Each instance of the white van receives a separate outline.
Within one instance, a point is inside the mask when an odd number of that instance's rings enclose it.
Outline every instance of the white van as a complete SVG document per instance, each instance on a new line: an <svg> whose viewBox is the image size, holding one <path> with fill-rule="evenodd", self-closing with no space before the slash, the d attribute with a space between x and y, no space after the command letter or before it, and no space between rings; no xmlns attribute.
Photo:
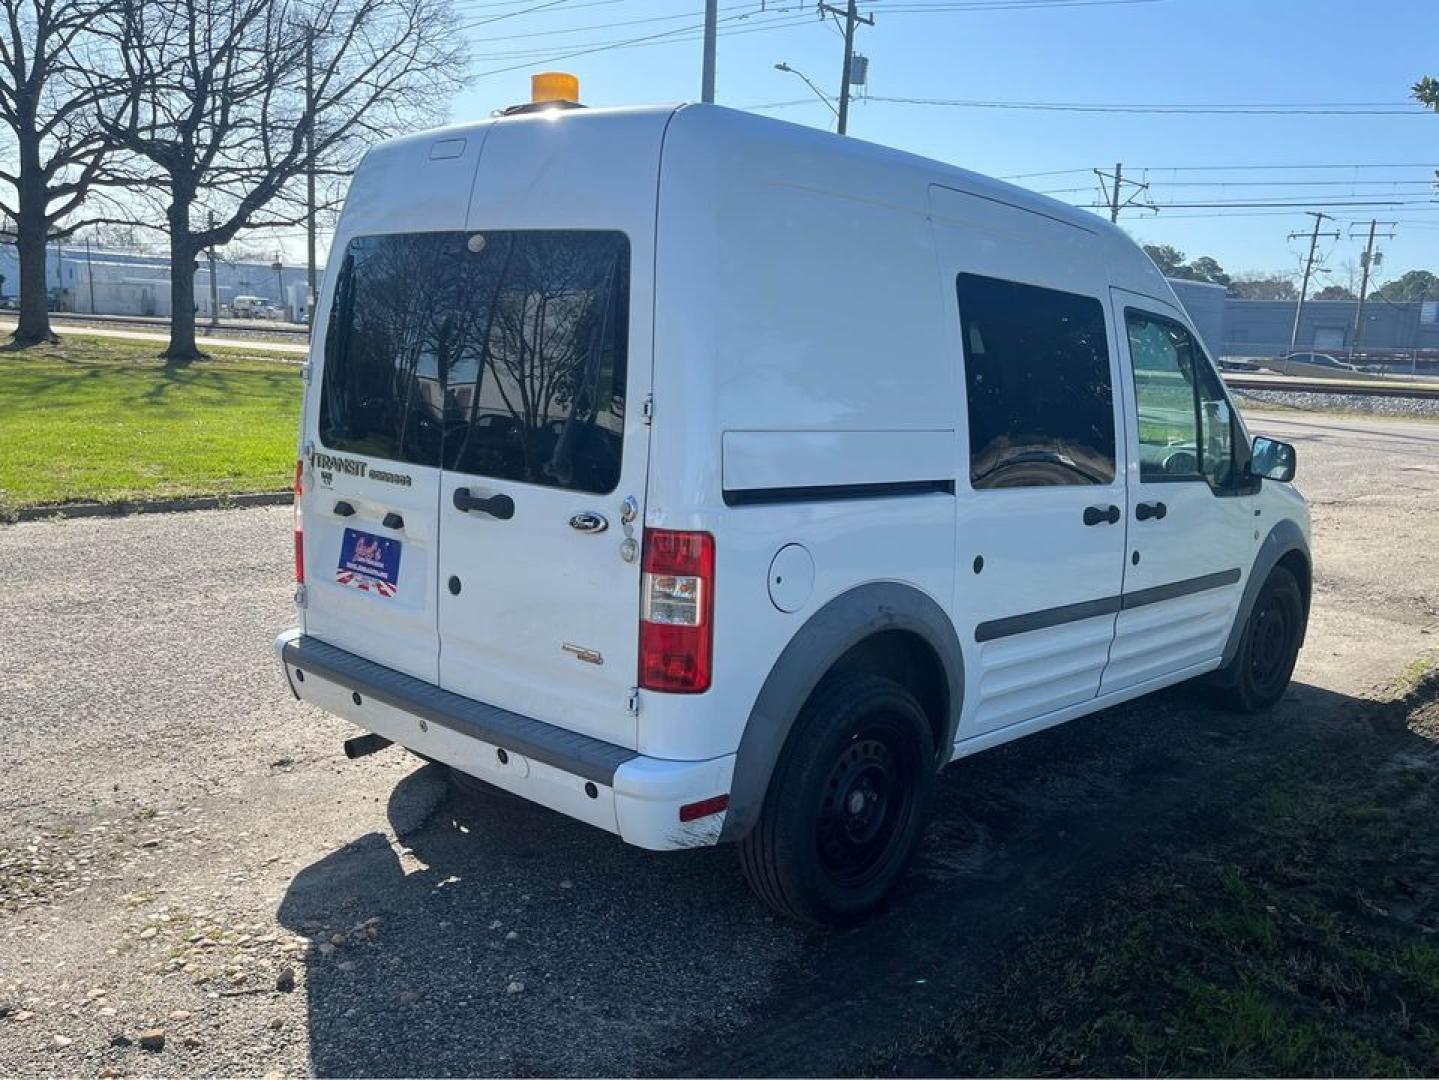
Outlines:
<svg viewBox="0 0 1439 1080"><path fill-rule="evenodd" d="M411 136L373 148L355 175L326 271L304 397L295 530L300 625L276 644L293 693L372 732L349 743L352 755L393 743L653 850L738 842L747 879L774 908L808 921L844 922L876 906L915 848L939 767L964 756L1206 673L1238 708L1266 708L1285 691L1306 628L1311 577L1307 507L1292 486L1293 448L1249 434L1167 282L1129 238L1095 216L991 179L877 146L714 106L518 115Z"/></svg>

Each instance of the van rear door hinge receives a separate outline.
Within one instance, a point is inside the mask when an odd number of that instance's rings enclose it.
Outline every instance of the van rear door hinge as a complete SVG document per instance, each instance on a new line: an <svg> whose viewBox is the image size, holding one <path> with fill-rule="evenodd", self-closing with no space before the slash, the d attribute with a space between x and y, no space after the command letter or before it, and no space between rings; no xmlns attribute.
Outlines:
<svg viewBox="0 0 1439 1080"><path fill-rule="evenodd" d="M305 361L300 366L300 377L303 382L307 384L311 383L312 367L310 361Z"/></svg>
<svg viewBox="0 0 1439 1080"><path fill-rule="evenodd" d="M640 709L640 704L639 691L638 687L630 687L627 703L627 711L630 716L638 716Z"/></svg>
<svg viewBox="0 0 1439 1080"><path fill-rule="evenodd" d="M647 395L642 405L642 416L643 422L647 427L652 423L654 412L654 399L652 394Z"/></svg>

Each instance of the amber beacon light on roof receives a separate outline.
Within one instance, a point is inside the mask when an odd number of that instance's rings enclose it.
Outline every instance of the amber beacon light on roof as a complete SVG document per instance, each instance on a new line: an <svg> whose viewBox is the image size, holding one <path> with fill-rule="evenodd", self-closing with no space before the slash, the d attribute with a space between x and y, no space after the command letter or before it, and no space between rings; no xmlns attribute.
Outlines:
<svg viewBox="0 0 1439 1080"><path fill-rule="evenodd" d="M531 76L531 101L503 109L500 114L505 116L546 111L583 108L579 94L579 80L575 75L562 72L541 72Z"/></svg>

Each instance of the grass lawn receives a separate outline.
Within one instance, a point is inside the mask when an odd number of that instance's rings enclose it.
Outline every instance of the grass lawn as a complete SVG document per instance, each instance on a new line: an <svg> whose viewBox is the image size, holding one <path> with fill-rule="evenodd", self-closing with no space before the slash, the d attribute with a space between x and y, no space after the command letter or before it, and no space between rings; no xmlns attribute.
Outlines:
<svg viewBox="0 0 1439 1080"><path fill-rule="evenodd" d="M1171 853L1053 931L1030 940L1010 958L989 989L955 1005L951 1020L926 1034L883 1049L854 1071L868 1075L987 1075L1432 1076L1439 1072L1439 693L1439 674L1423 661L1401 675L1405 698L1338 725L1279 764L1257 766L1220 837L1210 844Z"/></svg>
<svg viewBox="0 0 1439 1080"><path fill-rule="evenodd" d="M156 358L160 343L68 335L60 345L0 351L0 514L23 507L77 501L115 502L134 499L283 490L292 479L302 387L297 366L259 352L213 348L210 359L175 368Z"/></svg>

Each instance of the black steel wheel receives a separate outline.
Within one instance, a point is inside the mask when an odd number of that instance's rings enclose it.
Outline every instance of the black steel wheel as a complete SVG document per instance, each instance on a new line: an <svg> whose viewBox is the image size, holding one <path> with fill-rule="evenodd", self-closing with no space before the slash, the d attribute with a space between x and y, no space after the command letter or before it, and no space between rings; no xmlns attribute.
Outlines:
<svg viewBox="0 0 1439 1080"><path fill-rule="evenodd" d="M1305 613L1302 595L1294 576L1285 567L1276 567L1264 584L1248 618L1238 652L1229 666L1220 673L1219 687L1224 703L1237 711L1252 712L1269 708L1282 697L1290 682L1304 632Z"/></svg>
<svg viewBox="0 0 1439 1080"><path fill-rule="evenodd" d="M906 865L919 839L933 789L936 762L929 722L921 706L905 688L887 678L859 673L843 673L826 678L802 711L773 775L759 823L740 843L741 866L752 888L766 903L790 917L817 924L842 924L861 918L879 905Z"/></svg>

